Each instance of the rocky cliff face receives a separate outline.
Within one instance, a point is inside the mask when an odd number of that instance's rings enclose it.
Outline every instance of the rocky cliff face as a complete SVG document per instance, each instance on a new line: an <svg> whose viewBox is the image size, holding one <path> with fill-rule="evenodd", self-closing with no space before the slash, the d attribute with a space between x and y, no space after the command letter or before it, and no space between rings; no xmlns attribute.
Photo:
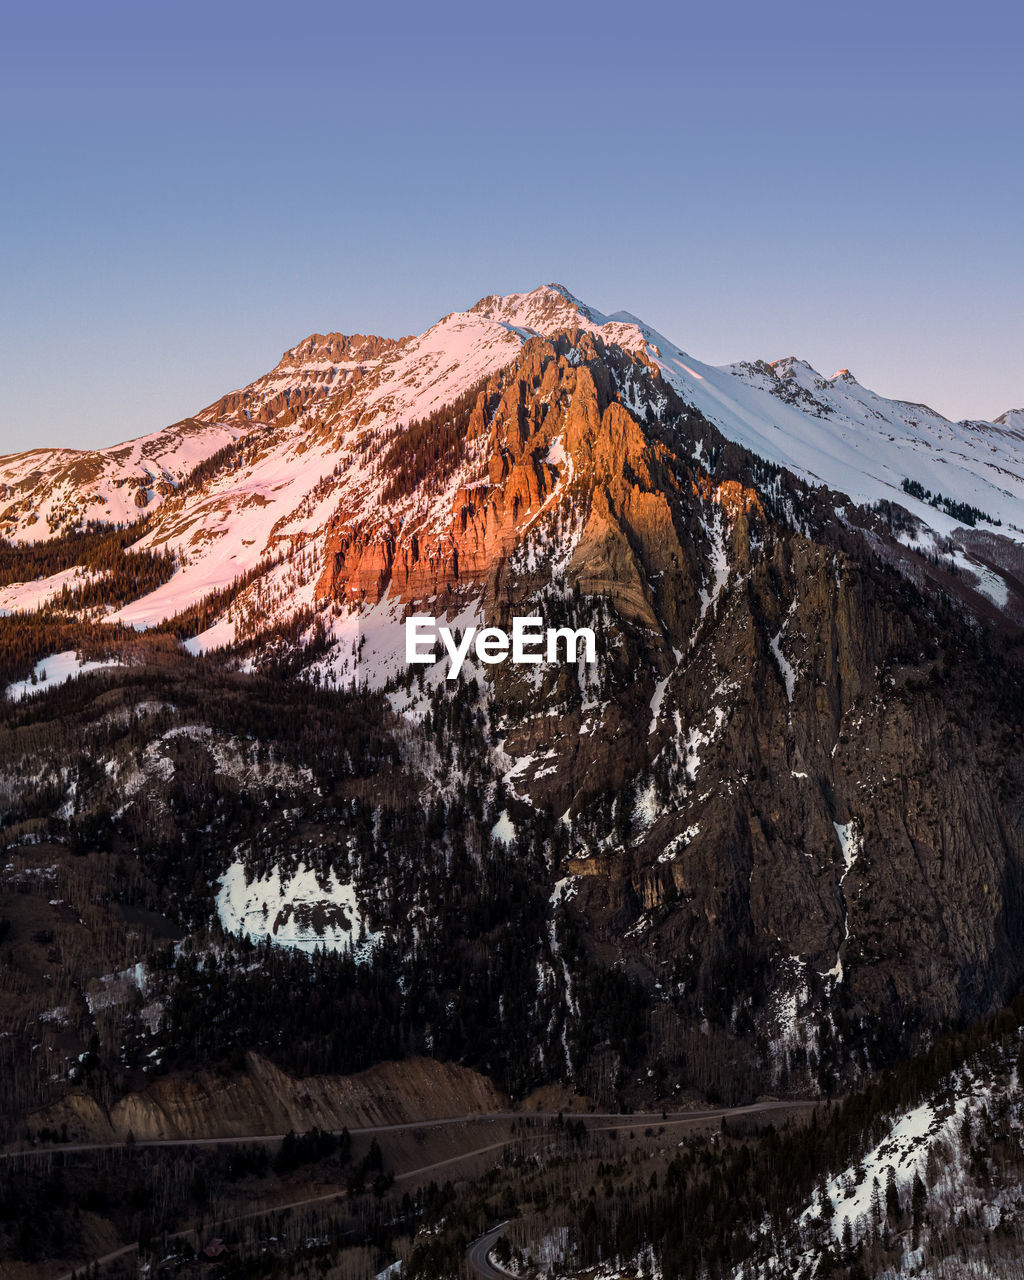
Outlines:
<svg viewBox="0 0 1024 1280"><path fill-rule="evenodd" d="M285 353L276 367L266 375L243 389L229 393L201 412L197 417L204 423L236 422L243 426L253 423L286 427L314 410L343 402L354 394L361 380L378 367L383 359L399 351L404 342L372 335L331 333L326 335L314 334Z"/></svg>
<svg viewBox="0 0 1024 1280"><path fill-rule="evenodd" d="M853 1036L868 1062L890 1039L912 1044L920 1029L955 1021L1010 997L1024 974L1017 910L1024 874L1019 705L963 612L917 588L876 554L880 538L870 517L859 533L816 493L733 448L677 398L646 360L570 331L527 343L520 358L477 390L466 433L470 471L431 508L431 518L338 515L316 590L322 600L375 604L387 596L436 612L478 593L483 621L500 624L557 600L577 621L597 616L602 645L600 690L591 691L559 672L528 680L508 666L481 673L502 730L515 793L529 805L564 817L572 833L559 873L592 946L636 964L686 1022L713 1019L741 1058L756 1043L777 1080L838 1071L835 1039Z"/></svg>
<svg viewBox="0 0 1024 1280"><path fill-rule="evenodd" d="M613 594L618 609L653 619L645 575L670 573L662 594L675 590L683 551L673 524L672 498L678 499L681 483L672 467L677 461L663 443L650 439L622 399L638 379L651 379L646 365L579 331L528 341L517 361L489 379L476 391L466 427L463 471L427 509L426 519L416 506L395 512L338 509L328 527L324 567L316 586L316 598L347 604L378 603L389 592L409 604L477 585L486 586L485 607L494 608L502 595L507 605L515 592L507 581L510 557L537 520L561 512L570 502L576 514L586 511L582 532L576 531L568 577L589 594ZM732 480L714 485L706 471L696 467L686 478L695 502L720 504L732 522L761 512L757 493ZM393 483L409 460L394 448L384 462ZM674 628L679 605L666 597L665 607ZM644 388L650 409L657 394L653 382ZM432 425L437 429L446 418L442 413Z"/></svg>
<svg viewBox="0 0 1024 1280"><path fill-rule="evenodd" d="M314 1128L332 1131L501 1112L510 1104L488 1081L470 1070L425 1059L383 1064L352 1076L317 1076L295 1081L259 1055L249 1054L244 1073L229 1082L207 1073L162 1078L143 1092L124 1095L107 1111L88 1092L76 1091L57 1104L28 1118L31 1127L65 1130L72 1140L85 1142L124 1141L130 1134L139 1140L233 1137L307 1132Z"/></svg>

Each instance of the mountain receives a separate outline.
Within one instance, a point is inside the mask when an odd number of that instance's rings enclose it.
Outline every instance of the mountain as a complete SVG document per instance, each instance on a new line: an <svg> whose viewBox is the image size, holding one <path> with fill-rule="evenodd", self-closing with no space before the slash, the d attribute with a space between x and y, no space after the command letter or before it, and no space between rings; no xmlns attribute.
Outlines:
<svg viewBox="0 0 1024 1280"><path fill-rule="evenodd" d="M0 997L5 1126L88 1137L124 1130L124 1115L211 1116L194 1091L219 1073L241 1097L274 1072L327 1079L427 1056L488 1077L473 1096L574 1089L604 1109L831 1097L857 1089L1015 997L1024 979L1024 694L1024 458L1018 418L962 423L864 390L846 370L827 380L796 359L711 368L624 312L605 317L553 284L526 294L488 297L411 338L314 335L287 353L273 372L173 428L111 451L18 455L0 463L8 488L0 561L3 703L0 758L4 849L0 930L13 969ZM453 680L446 655L419 667L406 663L407 616L428 615L464 638L472 627L512 631L516 617L595 634L595 662L489 663L474 648Z"/></svg>
<svg viewBox="0 0 1024 1280"><path fill-rule="evenodd" d="M897 502L909 515L897 538L918 553L945 556L992 603L1019 617L1020 542L1024 539L1024 484L1020 464L1021 424L1009 413L995 423L950 423L928 408L885 399L861 387L846 370L827 380L797 359L713 368L694 359L626 312L608 318L581 303L558 285L527 294L484 298L468 311L447 316L418 338L400 340L316 334L286 353L274 371L191 418L137 442L93 452L39 450L2 460L0 475L9 502L0 514L0 529L17 542L57 533L86 519L127 522L151 515L141 546L169 546L182 561L176 581L123 615L130 624L150 624L285 550L290 553L322 536L327 520L341 509L356 519L368 504L392 432L454 402L516 358L529 340L577 330L590 333L641 363L731 440L813 483L826 485L858 503ZM468 484L480 481L480 467L461 467Z"/></svg>

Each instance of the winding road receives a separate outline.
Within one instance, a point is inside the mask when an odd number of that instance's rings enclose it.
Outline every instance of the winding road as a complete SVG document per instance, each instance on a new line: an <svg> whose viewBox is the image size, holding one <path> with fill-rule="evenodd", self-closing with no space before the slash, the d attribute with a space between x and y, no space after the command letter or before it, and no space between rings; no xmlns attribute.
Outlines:
<svg viewBox="0 0 1024 1280"><path fill-rule="evenodd" d="M500 1270L491 1261L489 1255L507 1223L502 1223L470 1244L466 1252L466 1260L471 1269L485 1280L509 1280L511 1273Z"/></svg>
<svg viewBox="0 0 1024 1280"><path fill-rule="evenodd" d="M562 1118L583 1121L589 1132L647 1129L656 1125L659 1129L695 1127L713 1122L780 1111L795 1111L813 1108L818 1102L798 1100L755 1103L739 1107L669 1113L523 1112L478 1113L447 1118L349 1128L350 1135L370 1135L491 1121L535 1119L548 1121ZM466 1255L473 1272L487 1280L509 1280L509 1274L497 1269L487 1257L504 1225L504 1222L471 1244ZM282 1141L286 1134L258 1134L250 1136L140 1140L133 1144L138 1147L182 1147ZM508 1147L508 1136L498 1141L395 1175L395 1184L412 1180ZM218 1226L235 1224L273 1213L299 1209L344 1198L346 1191L335 1191L269 1206L217 1222ZM0 1153L4 1159L122 1149L128 1144L122 1143L55 1144L29 1150ZM100 1268L138 1251L137 1241L94 1259ZM517 1134L516 1141L540 1141L550 1137L550 1132L533 1134ZM183 1239L197 1232L194 1226L169 1234L166 1240ZM70 1280L88 1264L84 1263L74 1272L65 1273L54 1280Z"/></svg>

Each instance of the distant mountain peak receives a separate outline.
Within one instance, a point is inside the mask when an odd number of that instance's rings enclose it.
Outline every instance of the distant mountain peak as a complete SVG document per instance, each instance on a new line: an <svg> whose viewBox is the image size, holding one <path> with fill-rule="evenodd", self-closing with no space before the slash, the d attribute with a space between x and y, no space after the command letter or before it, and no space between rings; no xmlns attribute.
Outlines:
<svg viewBox="0 0 1024 1280"><path fill-rule="evenodd" d="M820 376L814 368L806 360L790 355L769 362L770 366L779 377L792 377L799 370L805 370L816 378Z"/></svg>
<svg viewBox="0 0 1024 1280"><path fill-rule="evenodd" d="M585 305L563 285L557 282L550 282L547 284L539 287L537 291L548 291L556 293L571 304L577 307L586 310Z"/></svg>
<svg viewBox="0 0 1024 1280"><path fill-rule="evenodd" d="M515 293L507 295L486 295L471 307L469 311L519 329L528 329L540 333L550 333L560 328L577 326L581 318L592 324L602 325L608 318L581 301L563 285L549 282L526 293Z"/></svg>
<svg viewBox="0 0 1024 1280"><path fill-rule="evenodd" d="M375 335L356 333L348 335L338 332L330 332L325 334L313 333L283 353L279 366L291 366L318 361L336 364L374 360L401 345L406 339L393 339Z"/></svg>

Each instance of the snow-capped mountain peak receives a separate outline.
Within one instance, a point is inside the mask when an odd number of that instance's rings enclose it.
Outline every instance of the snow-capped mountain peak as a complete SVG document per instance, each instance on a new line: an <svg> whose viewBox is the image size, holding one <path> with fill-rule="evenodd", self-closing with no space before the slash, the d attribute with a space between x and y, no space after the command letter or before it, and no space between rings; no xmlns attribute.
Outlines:
<svg viewBox="0 0 1024 1280"><path fill-rule="evenodd" d="M581 319L591 324L602 325L609 319L585 304L562 285L550 282L527 293L485 296L470 308L471 313L478 314L513 328L548 335L561 329L578 325Z"/></svg>
<svg viewBox="0 0 1024 1280"><path fill-rule="evenodd" d="M1024 440L1024 408L1007 411L997 417L993 420L996 425L1021 433Z"/></svg>
<svg viewBox="0 0 1024 1280"><path fill-rule="evenodd" d="M152 622L204 592L224 587L272 556L320 537L339 509L360 511L380 493L384 449L411 425L450 405L515 362L530 339L585 332L658 372L684 402L698 410L729 439L813 483L825 485L861 505L886 500L908 509L919 523L898 535L924 550L967 525L981 525L987 537L1024 543L1024 410L1009 411L996 423L952 423L925 405L885 398L859 383L847 368L828 378L797 356L716 366L701 362L627 310L605 315L556 283L521 293L485 296L467 310L451 312L418 336L395 339L363 334L313 333L284 353L274 370L181 423L131 443L89 453L53 449L1 460L0 534L18 540L35 540L84 520L129 521L156 512L145 541L177 552L183 570L153 598L128 607L124 621ZM182 484L208 458L198 483ZM1003 601L1003 583L993 582L993 601ZM458 482L480 483L475 471Z"/></svg>

